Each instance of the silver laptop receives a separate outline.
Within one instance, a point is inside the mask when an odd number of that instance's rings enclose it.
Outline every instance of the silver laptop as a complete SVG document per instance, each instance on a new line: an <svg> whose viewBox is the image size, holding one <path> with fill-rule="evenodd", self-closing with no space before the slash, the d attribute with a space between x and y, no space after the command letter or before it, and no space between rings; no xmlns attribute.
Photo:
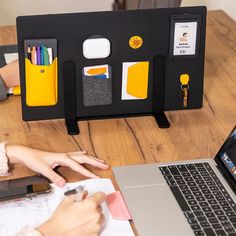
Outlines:
<svg viewBox="0 0 236 236"><path fill-rule="evenodd" d="M235 194L236 186L236 125L214 159L205 159L186 161L181 161L170 163L148 164L118 167L114 167L113 170L115 177L131 214L137 231L140 236L155 236L159 235L164 236L178 235L182 236L199 235L236 235L236 198Z"/></svg>

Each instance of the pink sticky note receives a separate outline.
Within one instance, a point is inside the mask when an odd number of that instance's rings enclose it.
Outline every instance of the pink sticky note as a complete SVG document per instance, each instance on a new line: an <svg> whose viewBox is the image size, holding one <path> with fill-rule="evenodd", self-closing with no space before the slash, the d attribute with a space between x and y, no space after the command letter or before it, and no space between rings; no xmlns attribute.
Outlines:
<svg viewBox="0 0 236 236"><path fill-rule="evenodd" d="M115 219L122 220L130 220L132 219L131 215L123 198L120 192L121 191L117 191L111 194L107 195L106 200L106 202L113 218Z"/></svg>

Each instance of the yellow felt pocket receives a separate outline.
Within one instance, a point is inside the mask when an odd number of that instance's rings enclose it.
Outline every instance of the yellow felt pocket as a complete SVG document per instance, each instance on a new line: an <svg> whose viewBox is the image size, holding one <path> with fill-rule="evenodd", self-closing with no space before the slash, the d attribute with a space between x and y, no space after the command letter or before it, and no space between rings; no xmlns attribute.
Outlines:
<svg viewBox="0 0 236 236"><path fill-rule="evenodd" d="M52 106L56 104L57 104L58 97L58 93L57 62L57 58L55 58L52 64L48 65L35 65L30 62L30 60L26 59L25 58L26 80L26 102L27 106Z"/></svg>
<svg viewBox="0 0 236 236"><path fill-rule="evenodd" d="M148 78L149 62L139 62L133 65L128 68L127 88L127 93L133 96L141 99L145 99L147 98L148 82Z"/></svg>

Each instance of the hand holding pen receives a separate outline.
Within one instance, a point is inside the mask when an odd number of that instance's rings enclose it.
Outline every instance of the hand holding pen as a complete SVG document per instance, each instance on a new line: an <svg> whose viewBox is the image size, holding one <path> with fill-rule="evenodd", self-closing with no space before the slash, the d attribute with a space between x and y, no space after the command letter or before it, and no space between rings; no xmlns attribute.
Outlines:
<svg viewBox="0 0 236 236"><path fill-rule="evenodd" d="M76 188L68 191L65 198L53 214L49 221L48 221L39 227L38 229L44 236L50 235L65 236L63 235L78 236L76 235L85 236L97 236L99 235L104 222L104 216L102 212L101 204L105 201L106 196L103 192L98 192L91 196L87 197L88 192L80 188Z"/></svg>

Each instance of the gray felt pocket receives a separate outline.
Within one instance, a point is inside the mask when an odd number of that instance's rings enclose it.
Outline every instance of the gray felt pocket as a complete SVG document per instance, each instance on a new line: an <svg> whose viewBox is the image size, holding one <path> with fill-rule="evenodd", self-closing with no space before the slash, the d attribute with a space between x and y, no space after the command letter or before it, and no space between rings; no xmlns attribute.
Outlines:
<svg viewBox="0 0 236 236"><path fill-rule="evenodd" d="M112 103L112 79L110 78L103 79L99 78L95 78L91 76L87 76L83 75L82 82L83 80L83 102L84 106L93 106L104 105L108 105Z"/></svg>

